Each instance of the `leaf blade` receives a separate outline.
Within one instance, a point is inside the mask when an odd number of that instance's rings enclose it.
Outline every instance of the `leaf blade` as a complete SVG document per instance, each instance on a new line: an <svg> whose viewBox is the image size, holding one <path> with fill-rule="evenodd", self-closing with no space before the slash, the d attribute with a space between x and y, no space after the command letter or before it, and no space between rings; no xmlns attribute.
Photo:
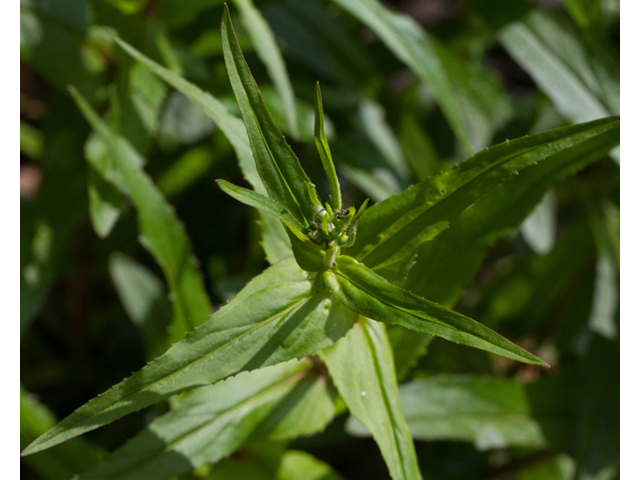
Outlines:
<svg viewBox="0 0 640 480"><path fill-rule="evenodd" d="M71 93L82 113L91 125L106 143L114 163L114 170L122 181L113 183L123 189L126 194L130 196L137 209L141 242L150 252L163 270L175 299L170 339L176 341L182 338L185 333L206 320L213 309L210 302L198 264L192 249L190 240L183 226L179 221L173 209L168 203L150 178L143 170L137 154L123 137L115 135L89 104L75 89L71 89ZM102 166L94 163L96 170ZM89 157L87 161L92 161L93 157Z"/></svg>
<svg viewBox="0 0 640 480"><path fill-rule="evenodd" d="M358 322L347 335L332 347L322 352L321 356L329 369L329 373L352 415L359 419L372 433L388 466L391 476L394 480L413 479L421 478L412 438L400 406L393 357L384 325L360 316Z"/></svg>
<svg viewBox="0 0 640 480"><path fill-rule="evenodd" d="M304 226L287 210L274 201L269 198L259 194L251 190L234 185L224 180L220 179L216 181L221 189L230 196L244 204L255 208L278 218L283 222L300 232L304 230Z"/></svg>
<svg viewBox="0 0 640 480"><path fill-rule="evenodd" d="M314 102L315 110L314 133L314 140L320 156L323 167L329 181L330 189L330 203L336 210L342 210L342 199L341 192L334 163L331 154L324 127L324 116L322 104L322 99L319 82L317 82L315 88Z"/></svg>
<svg viewBox="0 0 640 480"><path fill-rule="evenodd" d="M298 124L294 93L284 60L276 42L274 34L266 21L252 0L233 0L240 13L241 19L251 39L256 52L266 67L269 75L282 100L285 110L289 127L294 138L298 137Z"/></svg>
<svg viewBox="0 0 640 480"><path fill-rule="evenodd" d="M323 272L323 278L328 288L343 304L361 315L391 324L399 325L409 329L442 337L448 340L502 355L526 363L537 365L547 365L544 361L529 353L483 325L467 317L415 295L392 284L369 269L363 264L347 256L341 256L336 258L337 268Z"/></svg>
<svg viewBox="0 0 640 480"><path fill-rule="evenodd" d="M468 207L498 186L517 175L521 169L546 161L562 161L565 157L586 154L602 155L619 143L619 117L609 117L588 123L565 127L503 143L480 152L452 169L419 184L368 209L360 220L359 233L354 246L345 252L377 271L393 271L390 267L399 262L407 263L419 245L442 232L452 220ZM404 213L398 218L398 212Z"/></svg>
<svg viewBox="0 0 640 480"><path fill-rule="evenodd" d="M231 84L244 120L257 169L270 197L284 206L302 223L310 222L313 218L312 208L305 203L305 183L310 181L293 152L275 123L263 100L260 92L240 49L230 18L228 7L225 7L221 28L224 58Z"/></svg>
<svg viewBox="0 0 640 480"><path fill-rule="evenodd" d="M212 383L243 371L271 365L313 353L332 344L349 330L355 321L354 314L324 293L312 293L312 283L307 274L298 267L293 258L289 257L271 267L250 282L234 299L211 316L210 320L189 334L186 338L172 346L166 353L136 373L84 405L28 446L23 455L32 454L104 425L124 415L158 402L175 394Z"/></svg>

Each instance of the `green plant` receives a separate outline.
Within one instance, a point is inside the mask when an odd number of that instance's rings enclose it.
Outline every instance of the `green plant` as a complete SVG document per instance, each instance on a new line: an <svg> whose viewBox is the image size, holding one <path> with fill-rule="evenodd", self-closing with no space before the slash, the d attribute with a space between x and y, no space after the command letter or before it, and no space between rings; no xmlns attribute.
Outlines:
<svg viewBox="0 0 640 480"><path fill-rule="evenodd" d="M250 281L234 298L205 321L212 308L190 240L176 214L143 168L144 162L129 140L98 115L82 93L72 87L71 94L93 130L100 154L86 150L92 174L89 192L95 229L107 235L121 211L118 205L128 196L138 215L138 230L143 244L161 267L174 303L169 336L142 317L150 352L166 352L130 377L89 402L32 442L22 454L35 454L107 424L127 414L168 399L172 409L79 478L171 478L220 461L242 447L261 464L277 457L281 469L291 468L295 479L305 467L332 475L322 463L300 452L284 449L282 442L321 431L345 408L353 417L347 427L357 434L373 434L393 479L421 477L413 438L470 439L481 448L517 445L546 446L535 419L528 417L503 424L497 438L480 434L483 411L466 411L465 394L496 401L493 388L509 400L537 394L509 380L485 386L481 380L416 381L410 389L398 389L398 381L422 355L434 336L532 365L545 365L544 361L474 320L426 298L452 305L496 237L519 224L553 184L606 155L619 143L619 118L615 116L559 128L497 144L440 173L425 172L420 182L368 208L366 199L359 208L345 204L325 130L320 87L316 85L314 139L329 186L328 201L324 202L274 121L243 56L226 8L222 23L222 52L243 123L221 102L171 70L161 66L109 31L104 33L156 75L202 107L230 142L252 191L219 179L218 186L230 196L261 211L262 242L271 266ZM473 151L474 135L462 121L463 104L450 92L441 67L426 67L403 38L402 17L386 16L381 6L367 11L367 2L337 2L363 16L369 11L390 22L381 28L380 36L431 85L464 149ZM449 421L444 428L418 408L407 420L406 398L422 398L450 394L452 415L469 415L469 422ZM525 401L511 401L488 409L505 415L529 416ZM605 234L597 246L615 263L615 248ZM291 102L283 101L292 135L297 135ZM588 221L606 223L606 212L595 206ZM120 257L112 268L129 268L145 276ZM536 275L554 277L541 266L530 267ZM280 95L287 98L290 84L279 82ZM238 2L251 19L252 2ZM149 295L160 299L164 294L160 285ZM232 469L233 457L220 467ZM446 275L453 268L458 276L453 280ZM438 49L421 36L420 43ZM269 75L283 75L276 67Z"/></svg>

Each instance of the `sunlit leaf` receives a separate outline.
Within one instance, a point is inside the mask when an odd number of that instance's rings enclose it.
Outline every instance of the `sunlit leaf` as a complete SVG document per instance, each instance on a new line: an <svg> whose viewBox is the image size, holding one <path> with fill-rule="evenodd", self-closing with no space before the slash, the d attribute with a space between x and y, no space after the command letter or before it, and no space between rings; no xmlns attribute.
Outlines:
<svg viewBox="0 0 640 480"><path fill-rule="evenodd" d="M202 388L192 394L169 413L155 420L135 437L91 470L79 476L79 480L117 478L122 479L147 478L168 479L209 463L214 463L227 456L248 442L267 438L281 440L314 433L323 429L334 415L334 405L324 377L320 376L310 360L287 362L239 375L211 386Z"/></svg>
<svg viewBox="0 0 640 480"><path fill-rule="evenodd" d="M412 438L403 415L399 400L392 352L389 343L384 325L360 316L357 324L346 336L332 347L321 354L329 370L329 373L352 415L363 423L373 435L387 464L392 478L396 480L421 478Z"/></svg>
<svg viewBox="0 0 640 480"><path fill-rule="evenodd" d="M348 331L356 320L356 315L324 293L315 291L307 273L299 268L294 259L290 257L271 267L255 278L230 302L215 313L209 320L144 368L81 407L30 445L22 454L32 454L109 423L122 416L163 400L181 392L214 383L232 375L304 356L331 345Z"/></svg>
<svg viewBox="0 0 640 480"><path fill-rule="evenodd" d="M448 340L502 355L526 363L538 365L547 365L544 361L529 353L483 325L471 319L395 286L360 263L347 256L336 257L336 268L323 272L324 282L331 292L343 303L358 314L386 323L400 326L423 333L439 336Z"/></svg>

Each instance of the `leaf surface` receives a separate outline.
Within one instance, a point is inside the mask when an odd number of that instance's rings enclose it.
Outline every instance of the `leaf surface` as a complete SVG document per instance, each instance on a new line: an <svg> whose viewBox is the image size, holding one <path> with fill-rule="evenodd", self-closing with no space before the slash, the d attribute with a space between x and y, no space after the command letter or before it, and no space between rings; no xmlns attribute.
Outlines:
<svg viewBox="0 0 640 480"><path fill-rule="evenodd" d="M248 442L262 439L281 440L314 433L323 429L335 414L334 402L325 378L320 376L309 359L295 360L241 374L211 386L201 388L178 405L174 410L155 420L139 434L93 469L79 476L79 480L116 478L126 480L153 478L158 480L171 478L208 463L214 463L229 455Z"/></svg>
<svg viewBox="0 0 640 480"><path fill-rule="evenodd" d="M413 330L438 336L448 340L502 355L526 363L537 365L547 365L544 361L529 353L483 325L465 316L415 295L392 284L362 264L347 256L341 256L336 259L336 267L322 273L325 283L332 293L344 304L358 314L390 324L397 325Z"/></svg>
<svg viewBox="0 0 640 480"><path fill-rule="evenodd" d="M361 421L373 435L377 443L394 480L421 478L413 442L400 406L393 356L384 325L360 316L356 326L342 339L321 355L328 367L329 373L352 415Z"/></svg>
<svg viewBox="0 0 640 480"><path fill-rule="evenodd" d="M517 175L519 171L529 166L544 162L562 162L580 155L603 154L619 143L620 117L611 117L584 124L565 127L503 143L480 152L452 169L430 180L424 181L368 209L359 222L359 230L356 242L346 253L361 261L374 270L397 275L399 268L393 264L407 265L419 245L431 239L444 230L460 213L501 184Z"/></svg>
<svg viewBox="0 0 640 480"><path fill-rule="evenodd" d="M607 151L608 145L585 152L581 149L571 149L561 156L556 156L553 160L538 163L522 170L519 175L493 190L451 222L450 227L428 242L419 247L415 264L409 272L408 278L400 285L418 295L451 307L457 302L464 288L479 269L489 247L499 238L519 225L538 203L548 189L561 180L571 175L600 158Z"/></svg>
<svg viewBox="0 0 640 480"><path fill-rule="evenodd" d="M283 222L300 232L305 228L288 210L269 198L259 194L251 190L236 186L224 180L217 180L219 187L226 193L235 199L247 205L255 208L278 218Z"/></svg>
<svg viewBox="0 0 640 480"><path fill-rule="evenodd" d="M233 0L234 5L238 8L241 20L251 39L256 52L262 61L282 100L286 114L288 124L294 138L298 137L298 123L293 89L286 68L284 60L276 42L274 34L266 21L252 0Z"/></svg>
<svg viewBox="0 0 640 480"><path fill-rule="evenodd" d="M306 201L305 182L311 183L298 160L275 123L263 100L257 85L241 52L230 18L229 9L225 7L222 25L222 38L224 58L231 84L243 117L258 172L270 197L288 209L301 223L306 224L313 220L313 211Z"/></svg>
<svg viewBox="0 0 640 480"><path fill-rule="evenodd" d="M532 405L532 399L542 391L538 385L534 388L512 379L457 375L440 375L427 379L415 380L400 386L400 401L412 434L416 439L430 441L444 440L451 441L470 441L480 450L486 450L516 446L529 447L547 447L549 442L545 434L547 426L554 422L569 428L568 417L563 418L563 411L557 402L544 412L533 410L542 404ZM351 432L362 435L365 431L362 426L351 421L346 428ZM548 395L553 393L547 389Z"/></svg>
<svg viewBox="0 0 640 480"><path fill-rule="evenodd" d="M355 314L331 298L328 294L315 291L308 274L300 269L293 258L289 257L271 267L254 279L230 302L215 313L209 320L172 347L164 354L133 375L87 403L31 444L22 454L34 453L111 422L124 415L161 401L178 393L213 383L237 373L275 364L304 356L331 345L351 328L356 319Z"/></svg>

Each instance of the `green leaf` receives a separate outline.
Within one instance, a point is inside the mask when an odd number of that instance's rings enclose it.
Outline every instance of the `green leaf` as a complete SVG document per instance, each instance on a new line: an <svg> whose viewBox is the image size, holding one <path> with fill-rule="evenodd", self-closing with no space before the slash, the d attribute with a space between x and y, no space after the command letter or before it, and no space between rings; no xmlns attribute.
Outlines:
<svg viewBox="0 0 640 480"><path fill-rule="evenodd" d="M21 460L24 462L44 480L68 480L74 475L88 469L98 462L103 455L101 449L83 439L76 439L64 445L60 445L46 452ZM55 416L46 406L40 403L21 386L20 391L20 445L22 449L55 424Z"/></svg>
<svg viewBox="0 0 640 480"><path fill-rule="evenodd" d="M143 478L168 479L209 463L214 463L236 451L249 441L269 439L278 441L315 433L324 429L335 413L332 395L324 378L309 359L298 361L294 360L251 372L243 372L237 376L196 391L170 412L155 420L135 437L91 470L79 476L78 480L117 478L122 480Z"/></svg>
<svg viewBox="0 0 640 480"><path fill-rule="evenodd" d="M130 319L142 334L147 358L152 359L164 352L167 347L167 332L171 319L171 306L167 297L165 285L149 269L122 253L114 252L109 257L109 273L122 304Z"/></svg>
<svg viewBox="0 0 640 480"><path fill-rule="evenodd" d="M419 248L415 264L411 269L407 279L400 285L416 294L450 307L457 302L464 288L479 269L489 247L499 238L518 226L539 202L546 191L562 179L585 167L599 158L602 152L597 150L586 152L575 150L560 157L556 156L553 161L545 161L522 170L519 175L493 190L451 222L450 227ZM519 299L523 298L521 293L514 296Z"/></svg>
<svg viewBox="0 0 640 480"><path fill-rule="evenodd" d="M216 181L221 189L230 196L246 205L250 206L276 217L294 229L301 233L305 228L288 210L269 198L259 194L251 190L236 186L224 180L220 179Z"/></svg>
<svg viewBox="0 0 640 480"><path fill-rule="evenodd" d="M403 62L413 70L416 75L430 87L452 128L468 153L472 151L471 144L465 123L464 113L439 55L427 33L409 16L392 11L385 7L377 0L333 0L338 4L374 31L391 51Z"/></svg>
<svg viewBox="0 0 640 480"><path fill-rule="evenodd" d="M206 115L213 120L232 145L237 155L239 165L243 175L256 192L266 196L267 192L256 169L246 129L242 121L230 113L224 105L217 99L172 71L158 64L144 55L116 35L113 39L130 55L144 65L155 74L203 109ZM260 214L265 252L270 263L274 263L291 252L286 243L282 243L282 239L286 239L284 228L280 223Z"/></svg>
<svg viewBox="0 0 640 480"><path fill-rule="evenodd" d="M534 252L539 255L545 255L552 249L555 241L556 233L556 198L555 193L551 190L546 193L523 222L520 227L521 234L527 243Z"/></svg>
<svg viewBox="0 0 640 480"><path fill-rule="evenodd" d="M229 9L225 7L222 26L223 52L230 80L247 129L257 169L270 197L286 208L303 224L309 224L314 218L311 206L306 203L305 183L310 181L293 152L273 120L263 100L259 90L240 49L230 18Z"/></svg>
<svg viewBox="0 0 640 480"><path fill-rule="evenodd" d="M342 211L342 201L341 192L334 164L325 132L324 121L324 116L322 104L322 100L319 82L316 82L314 102L315 108L314 137L316 146L318 150L324 170L328 178L331 192L329 201L333 208Z"/></svg>
<svg viewBox="0 0 640 480"><path fill-rule="evenodd" d="M173 309L174 315L170 337L172 341L180 340L185 333L206 320L213 310L205 289L198 263L192 251L190 240L174 211L141 167L139 160L135 160L137 154L123 138L115 135L80 94L73 88L71 92L82 113L106 144L113 162L113 169L118 175L125 188L123 192L131 197L138 213L140 241L152 254L163 270L172 293L174 302ZM97 170L103 166L93 164ZM117 186L121 182L114 182Z"/></svg>
<svg viewBox="0 0 640 480"><path fill-rule="evenodd" d="M532 405L532 396L527 385L517 380L486 377L439 375L428 379L413 381L400 386L399 399L412 435L416 440L435 441L441 440L454 441L471 441L479 451L517 446L526 447L547 447L549 443L545 435L545 426L554 421L565 427L571 426L562 420L562 410L538 412L540 418L536 418L532 409L540 405ZM348 431L361 435L366 432L362 426L352 421L347 426Z"/></svg>
<svg viewBox="0 0 640 480"><path fill-rule="evenodd" d="M544 361L529 353L483 325L458 313L417 296L392 284L362 264L347 256L336 257L337 267L323 272L324 282L333 294L344 304L358 314L390 324L398 325L412 330L442 337L448 340L502 355L526 363L537 365L547 365Z"/></svg>
<svg viewBox="0 0 640 480"><path fill-rule="evenodd" d="M315 291L309 275L298 267L291 256L271 267L250 282L234 299L211 316L210 320L192 332L183 340L175 344L163 355L130 377L84 405L30 445L22 454L35 453L111 422L122 416L158 402L184 391L211 384L242 371L247 371L301 357L330 346L351 328L357 317L353 313L325 293Z"/></svg>
<svg viewBox="0 0 640 480"><path fill-rule="evenodd" d="M252 0L232 0L240 13L240 18L251 39L257 54L266 67L269 75L279 93L285 108L288 124L294 138L298 137L297 118L294 94L282 55L277 45L275 37L268 24L254 4Z"/></svg>
<svg viewBox="0 0 640 480"><path fill-rule="evenodd" d="M354 246L345 252L361 261L374 270L396 276L399 269L395 264L408 265L419 245L433 238L445 229L460 213L501 184L516 176L523 168L543 162L561 162L583 155L602 155L619 143L619 117L611 117L588 123L561 128L503 143L480 152L462 163L430 180L425 181L368 209L359 222L359 233Z"/></svg>
<svg viewBox="0 0 640 480"><path fill-rule="evenodd" d="M227 108L217 99L210 94L205 92L195 85L189 82L176 73L160 65L147 57L116 35L111 36L125 52L144 65L155 74L200 107L213 120L230 142L236 152L241 170L245 178L258 193L267 193L256 170L246 131L242 121L229 112Z"/></svg>
<svg viewBox="0 0 640 480"><path fill-rule="evenodd" d="M329 369L329 373L352 415L361 421L373 435L377 443L394 480L421 478L420 472L412 439L400 406L393 356L384 325L360 316L354 328L331 348L322 352L321 356Z"/></svg>

